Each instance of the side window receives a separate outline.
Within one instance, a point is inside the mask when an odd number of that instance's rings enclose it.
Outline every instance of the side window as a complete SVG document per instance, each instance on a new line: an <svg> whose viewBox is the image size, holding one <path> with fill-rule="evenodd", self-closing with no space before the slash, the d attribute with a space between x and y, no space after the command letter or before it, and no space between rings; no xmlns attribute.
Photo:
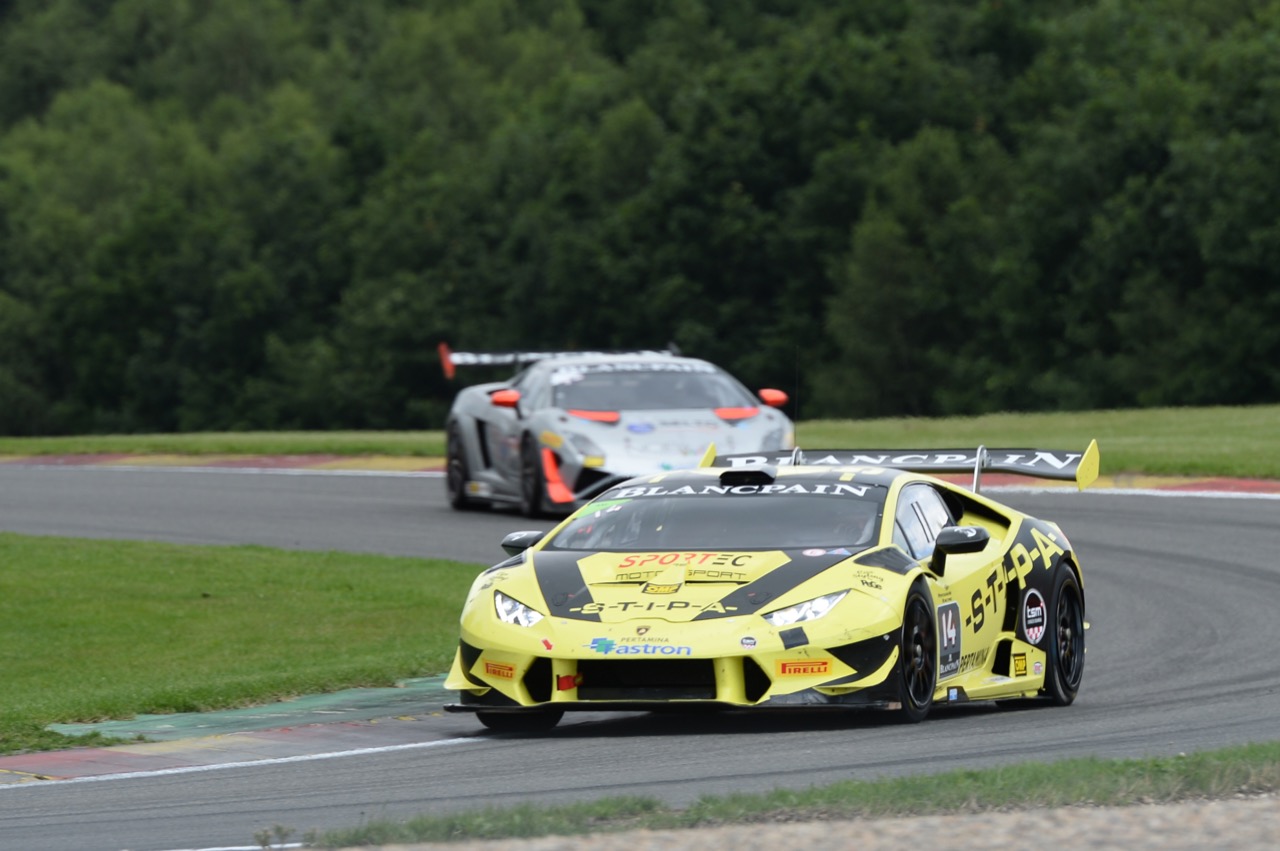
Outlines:
<svg viewBox="0 0 1280 851"><path fill-rule="evenodd" d="M932 551L932 538L926 534L925 527L915 506L914 497L914 490L905 492L900 499L895 519L895 541L917 560L927 557Z"/></svg>
<svg viewBox="0 0 1280 851"><path fill-rule="evenodd" d="M509 383L512 388L527 392L527 385L531 379L531 375L534 370L534 367L525 367L510 379Z"/></svg>
<svg viewBox="0 0 1280 851"><path fill-rule="evenodd" d="M918 492L916 504L925 526L926 531L931 539L936 539L938 532L943 528L953 524L953 519L950 512L940 494L932 488L927 486L917 487Z"/></svg>
<svg viewBox="0 0 1280 851"><path fill-rule="evenodd" d="M546 407L549 403L549 397L550 393L548 383L543 375L536 376L528 372L517 384L522 394L521 405L522 412L526 415Z"/></svg>
<svg viewBox="0 0 1280 851"><path fill-rule="evenodd" d="M895 521L893 531L893 544L910 553L911 549L901 523Z"/></svg>
<svg viewBox="0 0 1280 851"><path fill-rule="evenodd" d="M915 485L905 488L900 498L896 517L895 540L917 560L931 556L938 531L953 522L950 513L940 495L928 485Z"/></svg>

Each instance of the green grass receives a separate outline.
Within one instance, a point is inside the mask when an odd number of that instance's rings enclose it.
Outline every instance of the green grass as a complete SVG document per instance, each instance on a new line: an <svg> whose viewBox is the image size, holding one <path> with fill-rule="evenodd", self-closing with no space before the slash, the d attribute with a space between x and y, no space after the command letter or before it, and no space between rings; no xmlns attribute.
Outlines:
<svg viewBox="0 0 1280 851"><path fill-rule="evenodd" d="M975 445L1066 449L1085 448L1091 438L1099 441L1103 474L1140 473L1167 475L1226 476L1280 479L1280 406L1193 408L1042 414L1004 414L940 420L894 419L859 421L818 421L802 423L797 427L797 443L814 448L867 447L962 448Z"/></svg>
<svg viewBox="0 0 1280 851"><path fill-rule="evenodd" d="M798 423L797 441L802 447L819 448L967 447L976 445L1065 449L1084 448L1093 437L1100 441L1103 474L1132 473L1203 476L1214 475L1280 479L1280 405L1241 407L1190 408L1039 414L1000 414L965 418L933 419L818 420ZM445 448L442 431L418 432L252 432L217 434L146 435L111 435L49 438L0 438L0 455L110 453L179 454L301 454L442 456Z"/></svg>
<svg viewBox="0 0 1280 851"><path fill-rule="evenodd" d="M324 454L355 456L382 455L439 457L444 455L444 435L442 431L367 431L334 431L330 432L251 432L80 436L24 438L16 437L0 437L0 455L101 454L251 454L303 455Z"/></svg>
<svg viewBox="0 0 1280 851"><path fill-rule="evenodd" d="M1110 761L1093 758L1067 760L1048 765L1031 763L980 771L962 771L875 781L850 781L798 791L780 790L765 794L705 797L686 809L672 809L651 798L621 798L555 807L492 808L446 816L420 817L404 821L376 820L355 828L318 833L307 837L314 846L333 848L419 842L440 842L613 832L623 830L689 828L733 824L918 815L1080 805L1115 806L1273 793L1280 788L1280 744L1259 744L1176 757L1142 760Z"/></svg>
<svg viewBox="0 0 1280 851"><path fill-rule="evenodd" d="M128 718L137 714L193 711L249 705L286 697L358 686L392 685L398 679L446 671L456 645L458 614L477 567L445 561L349 554L281 551L258 547L200 547L152 543L46 538L0 533L0 668L0 754L98 742L97 738L75 742L44 729L46 724Z"/></svg>

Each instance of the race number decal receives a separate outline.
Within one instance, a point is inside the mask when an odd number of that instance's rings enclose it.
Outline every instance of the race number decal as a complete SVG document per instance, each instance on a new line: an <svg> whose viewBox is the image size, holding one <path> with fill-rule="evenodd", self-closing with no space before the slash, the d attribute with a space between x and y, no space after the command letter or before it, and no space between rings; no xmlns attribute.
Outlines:
<svg viewBox="0 0 1280 851"><path fill-rule="evenodd" d="M942 605L937 609L939 666L939 680L955 676L960 672L960 667L962 644L960 622L960 604L954 601Z"/></svg>

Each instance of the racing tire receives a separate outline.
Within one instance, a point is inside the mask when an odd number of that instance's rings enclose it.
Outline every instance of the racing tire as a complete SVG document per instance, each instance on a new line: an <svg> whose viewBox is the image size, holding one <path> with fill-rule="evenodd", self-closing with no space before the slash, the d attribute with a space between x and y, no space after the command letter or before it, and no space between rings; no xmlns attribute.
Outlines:
<svg viewBox="0 0 1280 851"><path fill-rule="evenodd" d="M446 433L446 489L449 503L455 510L468 510L480 507L480 503L468 496L466 492L466 484L470 476L460 429L456 422L451 422Z"/></svg>
<svg viewBox="0 0 1280 851"><path fill-rule="evenodd" d="M522 712L489 712L481 711L476 713L477 720L485 727L495 732L527 733L544 732L550 730L556 726L564 715L563 710L531 710Z"/></svg>
<svg viewBox="0 0 1280 851"><path fill-rule="evenodd" d="M1067 563L1063 562L1058 566L1053 588L1053 619L1050 625L1051 644L1048 648L1048 671L1045 678L1044 692L1056 706L1067 706L1073 702L1081 685L1085 656L1084 613L1083 599L1075 573Z"/></svg>
<svg viewBox="0 0 1280 851"><path fill-rule="evenodd" d="M536 519L545 517L544 498L546 487L540 454L537 445L531 437L527 436L521 442L520 489L520 511L524 516Z"/></svg>
<svg viewBox="0 0 1280 851"><path fill-rule="evenodd" d="M910 723L917 723L924 720L932 709L937 683L937 633L931 597L922 583L916 583L909 591L905 604L899 648L900 656L898 671L901 706L899 720Z"/></svg>

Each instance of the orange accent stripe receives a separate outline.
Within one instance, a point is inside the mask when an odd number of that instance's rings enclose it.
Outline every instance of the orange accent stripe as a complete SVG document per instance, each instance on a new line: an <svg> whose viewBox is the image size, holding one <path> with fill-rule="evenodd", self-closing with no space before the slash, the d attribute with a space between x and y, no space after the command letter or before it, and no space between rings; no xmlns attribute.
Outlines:
<svg viewBox="0 0 1280 851"><path fill-rule="evenodd" d="M545 481L548 494L552 501L560 504L573 502L574 498L572 493L562 480L552 450L544 447L542 451L542 457Z"/></svg>
<svg viewBox="0 0 1280 851"><path fill-rule="evenodd" d="M438 345L438 352L440 357L443 372L446 379L451 380L455 377L456 373L455 367L452 361L452 354L451 349L447 343L442 341Z"/></svg>
<svg viewBox="0 0 1280 851"><path fill-rule="evenodd" d="M759 407L724 407L714 409L714 413L722 419L731 421L751 418L759 414Z"/></svg>
<svg viewBox="0 0 1280 851"><path fill-rule="evenodd" d="M598 422L615 423L620 420L620 412L616 411L597 411L578 409L567 409L566 413L576 417Z"/></svg>

